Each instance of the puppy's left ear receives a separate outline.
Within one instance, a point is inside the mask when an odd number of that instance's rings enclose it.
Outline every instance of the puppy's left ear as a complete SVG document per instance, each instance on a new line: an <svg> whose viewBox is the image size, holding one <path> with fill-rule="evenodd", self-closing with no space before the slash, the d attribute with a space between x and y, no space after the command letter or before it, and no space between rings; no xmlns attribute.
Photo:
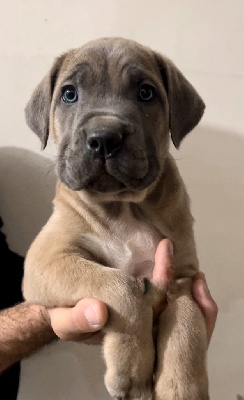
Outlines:
<svg viewBox="0 0 244 400"><path fill-rule="evenodd" d="M167 93L169 105L169 120L171 136L174 146L178 149L182 140L199 122L203 114L205 108L205 104L195 89L172 62L168 59L156 53L156 60L159 67L162 79Z"/></svg>

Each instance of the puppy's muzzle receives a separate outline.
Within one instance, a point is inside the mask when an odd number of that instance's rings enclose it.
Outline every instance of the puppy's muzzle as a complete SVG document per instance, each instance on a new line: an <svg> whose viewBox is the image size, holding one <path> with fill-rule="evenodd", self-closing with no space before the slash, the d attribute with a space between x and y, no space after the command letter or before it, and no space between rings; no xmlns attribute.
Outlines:
<svg viewBox="0 0 244 400"><path fill-rule="evenodd" d="M125 138L125 133L117 132L112 129L108 130L96 132L93 133L88 136L86 144L88 149L102 159L107 159L114 156L116 152L118 152L122 146Z"/></svg>
<svg viewBox="0 0 244 400"><path fill-rule="evenodd" d="M126 138L132 131L132 124L128 123L117 117L108 115L104 116L95 116L89 119L85 125L84 130L86 134L86 147L93 155L105 160L112 157L121 150Z"/></svg>
<svg viewBox="0 0 244 400"><path fill-rule="evenodd" d="M74 139L69 147L64 141L64 145L60 152L59 175L61 179L67 186L76 191L85 189L93 192L114 193L127 190L139 191L149 186L156 178L159 172L159 163L157 158L152 151L153 147L146 148L144 138L144 133L139 121L134 118L131 122L127 116L115 113L111 114L105 113L100 111L100 115L91 113L84 116L72 137Z"/></svg>

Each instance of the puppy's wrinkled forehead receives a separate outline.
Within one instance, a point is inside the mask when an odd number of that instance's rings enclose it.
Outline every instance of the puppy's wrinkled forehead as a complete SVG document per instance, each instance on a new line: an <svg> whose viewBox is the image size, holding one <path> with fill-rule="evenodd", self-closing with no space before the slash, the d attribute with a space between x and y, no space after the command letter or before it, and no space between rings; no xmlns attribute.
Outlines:
<svg viewBox="0 0 244 400"><path fill-rule="evenodd" d="M135 84L148 78L160 83L160 76L158 66L152 52L143 46L132 41L117 39L103 39L99 41L93 41L77 49L73 49L67 56L63 64L62 71L62 81L76 80L77 84L81 83L88 86L101 84L111 88L117 87L121 84Z"/></svg>

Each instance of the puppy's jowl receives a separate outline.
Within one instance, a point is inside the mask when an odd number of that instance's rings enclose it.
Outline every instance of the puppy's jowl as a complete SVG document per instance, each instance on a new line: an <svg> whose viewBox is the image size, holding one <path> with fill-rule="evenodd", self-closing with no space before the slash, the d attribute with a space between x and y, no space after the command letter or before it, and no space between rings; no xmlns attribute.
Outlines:
<svg viewBox="0 0 244 400"><path fill-rule="evenodd" d="M91 297L105 301L109 311L109 319L104 329L104 356L107 368L105 383L108 391L114 399L149 400L209 400L206 367L206 333L204 319L191 294L192 278L198 270L198 265L188 196L174 161L169 152L170 136L177 149L186 134L198 124L204 111L204 104L197 92L170 60L135 42L118 38L106 38L90 42L59 57L34 92L26 108L27 123L40 138L44 149L50 133L57 145L58 153L57 169L58 179L53 214L33 243L26 256L23 292L27 301L50 307L75 305L80 298ZM152 335L152 305L166 294L151 285L145 294L145 278L151 278L155 251L160 240L166 236L174 242L176 280L167 293L168 305L159 320L158 336L154 343Z"/></svg>

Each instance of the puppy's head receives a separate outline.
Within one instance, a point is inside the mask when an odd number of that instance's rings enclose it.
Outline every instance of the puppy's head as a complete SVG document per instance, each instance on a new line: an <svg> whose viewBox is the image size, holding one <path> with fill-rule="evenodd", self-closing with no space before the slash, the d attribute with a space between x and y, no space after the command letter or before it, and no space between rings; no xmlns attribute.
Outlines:
<svg viewBox="0 0 244 400"><path fill-rule="evenodd" d="M147 191L159 178L168 149L170 131L173 144L178 148L184 136L197 125L204 111L204 103L190 83L185 78L172 62L149 49L132 41L118 38L107 38L90 42L80 48L71 50L57 59L49 72L35 90L26 108L26 117L28 125L40 138L45 149L50 131L58 147L58 174L62 182L75 191L84 189L94 193L112 194L129 193L135 195Z"/></svg>

